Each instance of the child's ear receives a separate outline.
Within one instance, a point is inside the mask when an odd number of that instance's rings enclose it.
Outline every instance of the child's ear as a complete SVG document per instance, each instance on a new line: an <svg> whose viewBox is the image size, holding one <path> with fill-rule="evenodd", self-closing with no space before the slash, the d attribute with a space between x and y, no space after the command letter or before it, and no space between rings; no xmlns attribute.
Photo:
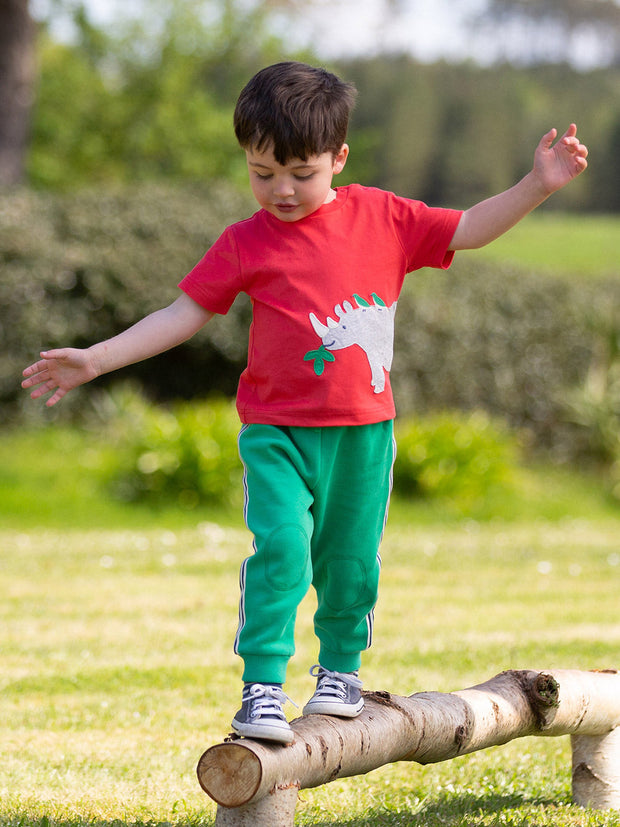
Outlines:
<svg viewBox="0 0 620 827"><path fill-rule="evenodd" d="M338 154L335 156L333 164L333 173L336 174L340 173L343 169L346 163L347 158L349 153L349 148L348 144L344 143L341 148Z"/></svg>

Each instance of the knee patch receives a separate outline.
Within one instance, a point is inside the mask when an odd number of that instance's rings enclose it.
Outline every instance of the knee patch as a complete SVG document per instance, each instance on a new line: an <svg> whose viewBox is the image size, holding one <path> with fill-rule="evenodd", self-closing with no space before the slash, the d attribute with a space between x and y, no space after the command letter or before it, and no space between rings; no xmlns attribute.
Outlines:
<svg viewBox="0 0 620 827"><path fill-rule="evenodd" d="M324 570L323 599L330 609L336 612L341 612L361 603L367 600L369 592L372 588L366 568L361 561L355 558L337 558L327 562Z"/></svg>
<svg viewBox="0 0 620 827"><path fill-rule="evenodd" d="M304 530L296 524L288 524L280 527L271 534L265 543L264 554L265 576L268 583L273 589L280 591L288 591L296 588L306 578L310 553L310 542Z"/></svg>

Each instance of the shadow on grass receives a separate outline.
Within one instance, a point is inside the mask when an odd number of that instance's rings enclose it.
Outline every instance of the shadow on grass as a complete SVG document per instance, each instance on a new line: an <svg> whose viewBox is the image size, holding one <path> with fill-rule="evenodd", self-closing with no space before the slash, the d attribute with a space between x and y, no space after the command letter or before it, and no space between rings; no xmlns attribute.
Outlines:
<svg viewBox="0 0 620 827"><path fill-rule="evenodd" d="M479 824L489 824L488 818L496 814L522 810L513 814L513 818L502 819L502 824L511 825L524 825L533 824L522 808L545 806L554 807L559 803L557 799L527 798L517 794L506 795L490 794L482 797L470 793L439 798L425 806L423 803L410 812L402 810L396 812L385 809L377 808L366 815L348 820L314 822L313 827L475 827ZM310 827L311 821L300 822Z"/></svg>
<svg viewBox="0 0 620 827"><path fill-rule="evenodd" d="M63 818L57 819L45 816L35 818L27 814L17 814L5 817L0 811L0 827L213 827L214 819L213 815L195 816L180 816L171 820L148 820L131 818L125 819L101 819L77 816L70 818Z"/></svg>
<svg viewBox="0 0 620 827"><path fill-rule="evenodd" d="M560 803L557 799L529 798L516 794L506 795L493 794L482 796L463 794L442 797L425 806L423 802L410 812L405 810L391 811L386 808L376 808L363 816L345 820L312 821L311 813L298 812L295 823L309 827L473 827L484 824L496 823L488 820L492 815L512 811L512 815L501 819L502 825L522 826L535 824L522 808L556 806ZM0 827L213 827L214 815L181 815L171 820L162 821L152 820L79 818L57 819L45 817L35 818L26 814L15 814L6 818L0 811Z"/></svg>

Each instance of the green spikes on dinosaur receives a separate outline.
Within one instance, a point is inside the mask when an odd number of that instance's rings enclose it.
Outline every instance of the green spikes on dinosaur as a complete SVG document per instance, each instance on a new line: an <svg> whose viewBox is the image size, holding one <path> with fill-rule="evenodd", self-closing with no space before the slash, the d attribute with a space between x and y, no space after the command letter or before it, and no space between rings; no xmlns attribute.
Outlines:
<svg viewBox="0 0 620 827"><path fill-rule="evenodd" d="M371 307L370 303L358 295L359 294L354 294L353 297L357 303L358 307ZM375 293L371 293L375 305L386 307L386 303Z"/></svg>

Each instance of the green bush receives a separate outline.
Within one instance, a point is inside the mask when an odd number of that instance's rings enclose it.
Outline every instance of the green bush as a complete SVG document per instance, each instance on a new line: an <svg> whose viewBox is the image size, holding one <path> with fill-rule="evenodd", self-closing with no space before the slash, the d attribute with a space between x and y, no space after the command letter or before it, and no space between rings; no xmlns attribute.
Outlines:
<svg viewBox="0 0 620 827"><path fill-rule="evenodd" d="M427 412L440 409L469 410L483 409L492 416L506 419L512 428L529 430L536 446L551 449L563 458L572 456L573 428L566 420L563 391L580 383L587 372L595 342L595 333L586 322L597 291L605 291L607 300L620 302L620 285L602 285L523 272L508 268L495 268L476 263L472 257L464 254L449 272L424 271L409 276L398 306L395 343L396 351L392 375L399 411L405 414L411 411Z"/></svg>
<svg viewBox="0 0 620 827"><path fill-rule="evenodd" d="M449 412L423 417L413 417L397 424L396 432L398 447L394 470L394 492L405 496L422 498L449 497L459 506L465 509L480 501L494 488L508 483L519 456L517 439L504 426L492 421L484 411L468 413Z"/></svg>
<svg viewBox="0 0 620 827"><path fill-rule="evenodd" d="M567 419L574 423L576 433L575 454L581 461L600 466L608 473L610 492L614 499L620 500L620 308L613 302L592 316L592 327L596 328L595 347L588 369L582 384L569 390L564 397Z"/></svg>
<svg viewBox="0 0 620 827"><path fill-rule="evenodd" d="M216 239L225 226L250 213L250 200L228 185L214 182L204 189L147 184L115 191L90 191L69 195L42 194L26 191L0 195L0 368L0 421L17 416L20 409L34 410L20 386L21 372L44 349L62 346L84 347L118 333L148 313L171 302L178 294L177 284ZM249 308L239 301L230 318L218 320L194 338L192 342L151 361L125 369L124 376L136 378L157 398L170 399L192 395L203 397L213 392L233 394L246 351ZM80 391L53 414L64 416L82 406ZM116 376L99 379L100 387L119 380Z"/></svg>
<svg viewBox="0 0 620 827"><path fill-rule="evenodd" d="M173 504L189 509L206 504L228 505L238 500L241 490L241 466L237 449L237 436L240 425L234 405L229 400L215 399L199 402L184 402L169 406L151 404L142 394L133 388L126 386L112 390L105 398L106 431L110 434L112 447L106 467L107 482L113 495L123 501Z"/></svg>
<svg viewBox="0 0 620 827"><path fill-rule="evenodd" d="M242 471L237 449L238 415L232 402L221 399L178 403L165 406L151 403L136 387L124 385L105 393L98 401L98 409L111 445L104 466L107 485L115 497L124 501L175 504L187 509L206 504L239 503ZM398 451L394 469L394 492L404 496L422 498L448 498L465 510L478 502L495 487L508 483L519 454L516 437L481 410L469 414L450 412L424 417L413 417L397 424Z"/></svg>
<svg viewBox="0 0 620 827"><path fill-rule="evenodd" d="M84 346L112 336L178 295L177 283L227 225L255 209L250 199L219 183L202 190L151 184L114 192L86 192L53 196L24 192L0 197L0 422L44 416L63 417L88 410L89 389L80 389L51 412L31 402L19 386L21 370L45 347ZM449 271L421 271L407 277L397 313L392 381L400 417L442 410L484 410L519 430L528 430L532 445L551 451L559 460L581 461L592 443L583 425L577 424L565 405L568 392L582 387L600 348L601 319L620 306L620 281L553 277L479 262L473 254L463 253ZM207 397L214 392L232 397L245 364L251 309L246 297L240 297L226 317L217 317L189 342L156 358L96 381L103 388L123 377L137 380L158 401Z"/></svg>

